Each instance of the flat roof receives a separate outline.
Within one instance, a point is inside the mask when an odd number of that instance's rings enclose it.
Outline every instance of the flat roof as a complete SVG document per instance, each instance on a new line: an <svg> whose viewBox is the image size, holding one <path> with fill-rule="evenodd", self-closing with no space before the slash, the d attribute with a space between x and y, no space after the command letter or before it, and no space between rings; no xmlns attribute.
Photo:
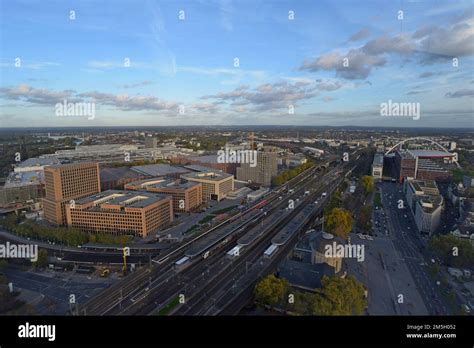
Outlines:
<svg viewBox="0 0 474 348"><path fill-rule="evenodd" d="M30 158L14 166L17 167L27 167L40 166L53 165L57 165L61 163L56 157L49 157L45 158Z"/></svg>
<svg viewBox="0 0 474 348"><path fill-rule="evenodd" d="M125 185L142 186L143 189L145 189L148 187L163 188L189 188L200 184L193 182L182 182L178 180L158 178L149 178L151 179L138 180Z"/></svg>
<svg viewBox="0 0 474 348"><path fill-rule="evenodd" d="M450 153L445 151L433 150L407 150L410 152L416 157L438 158L450 157L454 157L454 155Z"/></svg>
<svg viewBox="0 0 474 348"><path fill-rule="evenodd" d="M168 175L175 174L184 174L190 171L180 166L173 166L166 164L151 164L149 165L134 166L130 168L137 172L142 173L149 176L155 177Z"/></svg>
<svg viewBox="0 0 474 348"><path fill-rule="evenodd" d="M189 179L198 179L216 181L220 181L227 178L233 177L233 175L220 171L209 171L207 172L199 172L189 173L181 175L182 178Z"/></svg>
<svg viewBox="0 0 474 348"><path fill-rule="evenodd" d="M93 202L97 205L90 210L101 210L102 204L106 204L137 208L142 208L161 200L165 199L169 199L166 195L162 195L143 191L135 191L113 190L108 190L100 193L76 200L76 204L84 204Z"/></svg>

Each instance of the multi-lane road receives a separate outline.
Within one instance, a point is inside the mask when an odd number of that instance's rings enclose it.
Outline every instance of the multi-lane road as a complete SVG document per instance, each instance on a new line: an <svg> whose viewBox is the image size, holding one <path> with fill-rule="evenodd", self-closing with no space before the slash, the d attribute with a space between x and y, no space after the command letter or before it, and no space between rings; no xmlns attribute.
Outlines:
<svg viewBox="0 0 474 348"><path fill-rule="evenodd" d="M389 229L394 244L397 251L406 264L416 284L414 284L419 292L430 315L449 315L448 309L439 293L438 286L428 274L427 263L423 253L425 246L420 236L409 209L402 190L401 185L393 183L384 183L380 184L382 195L382 202L386 212L391 228ZM399 210L397 202L401 199L404 203L404 208Z"/></svg>

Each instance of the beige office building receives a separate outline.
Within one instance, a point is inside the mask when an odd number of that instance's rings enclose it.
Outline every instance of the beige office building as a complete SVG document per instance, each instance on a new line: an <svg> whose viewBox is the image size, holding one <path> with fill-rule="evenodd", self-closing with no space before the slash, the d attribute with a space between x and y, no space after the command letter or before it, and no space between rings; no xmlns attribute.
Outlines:
<svg viewBox="0 0 474 348"><path fill-rule="evenodd" d="M241 164L236 171L238 180L256 183L266 186L271 186L272 178L278 174L278 154L274 152L267 152L259 151L257 154L257 164L255 167L251 167L251 165L246 163Z"/></svg>
<svg viewBox="0 0 474 348"><path fill-rule="evenodd" d="M190 182L200 183L202 186L202 193L203 201L215 200L219 201L226 198L227 194L234 190L234 176L230 174L219 171L210 171L206 172L199 172L184 174L180 177Z"/></svg>
<svg viewBox="0 0 474 348"><path fill-rule="evenodd" d="M99 167L98 163L89 162L49 166L44 169L46 195L43 201L44 216L49 222L59 225L64 225L67 223L65 206L69 204L74 204L74 200L100 192L100 180Z"/></svg>
<svg viewBox="0 0 474 348"><path fill-rule="evenodd" d="M125 190L143 190L150 192L163 194L172 196L173 202L173 212L189 212L199 207L203 203L202 190L202 184L195 182L186 182L179 180L174 180L159 178L151 178L153 179L148 179L131 182L125 185Z"/></svg>
<svg viewBox="0 0 474 348"><path fill-rule="evenodd" d="M67 225L73 227L89 232L95 232L116 235L132 235L146 238L149 234L157 232L161 228L168 226L173 220L172 198L169 196L161 195L148 192L138 191L109 190L76 201L74 206L66 205Z"/></svg>

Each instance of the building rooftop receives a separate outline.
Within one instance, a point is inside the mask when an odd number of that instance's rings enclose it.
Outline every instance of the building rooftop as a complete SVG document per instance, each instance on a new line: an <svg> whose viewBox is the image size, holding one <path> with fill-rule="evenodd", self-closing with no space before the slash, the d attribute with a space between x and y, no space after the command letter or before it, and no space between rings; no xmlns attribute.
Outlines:
<svg viewBox="0 0 474 348"><path fill-rule="evenodd" d="M151 178L149 179L140 180L128 183L127 186L138 186L142 188L142 189L146 189L150 187L159 188L169 188L174 189L179 188L184 189L199 185L198 183L192 182L185 182L177 180L170 179L156 178Z"/></svg>
<svg viewBox="0 0 474 348"><path fill-rule="evenodd" d="M94 206L87 210L102 210L102 204L114 205L122 207L143 208L158 201L170 198L165 195L156 194L142 191L140 191L107 190L100 193L76 200L76 205L85 204L93 202Z"/></svg>
<svg viewBox="0 0 474 348"><path fill-rule="evenodd" d="M150 164L152 165L147 165L135 166L131 167L131 169L141 174L144 174L152 177L156 177L177 174L182 174L187 173L190 171L180 166L173 166L166 164Z"/></svg>
<svg viewBox="0 0 474 348"><path fill-rule="evenodd" d="M104 182L119 180L125 178L136 178L143 177L141 174L134 171L127 167L119 167L115 168L101 168L100 171L100 180Z"/></svg>
<svg viewBox="0 0 474 348"><path fill-rule="evenodd" d="M55 157L48 157L46 158L30 158L14 166L22 168L26 167L35 167L39 166L58 165L62 163Z"/></svg>
<svg viewBox="0 0 474 348"><path fill-rule="evenodd" d="M185 174L184 173L181 177L185 179L199 179L215 181L220 181L227 178L233 177L233 175L221 171L217 171L213 171L201 172L197 172Z"/></svg>
<svg viewBox="0 0 474 348"><path fill-rule="evenodd" d="M431 150L407 150L415 157L435 158L454 157L454 155L450 153L445 151Z"/></svg>

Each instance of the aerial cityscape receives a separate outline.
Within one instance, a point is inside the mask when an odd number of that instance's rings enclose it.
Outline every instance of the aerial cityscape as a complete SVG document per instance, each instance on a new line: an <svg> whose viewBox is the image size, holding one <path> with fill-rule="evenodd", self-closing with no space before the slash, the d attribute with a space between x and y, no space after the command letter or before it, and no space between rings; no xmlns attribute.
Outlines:
<svg viewBox="0 0 474 348"><path fill-rule="evenodd" d="M472 1L403 1L399 2L315 1L21 1L1 1L0 116L0 316L54 317L131 316L238 316L242 317L399 316L472 316L474 312L474 9ZM429 338L456 338L447 325L440 330L425 328ZM17 337L55 337L40 334L26 322ZM406 335L421 331L407 326Z"/></svg>

